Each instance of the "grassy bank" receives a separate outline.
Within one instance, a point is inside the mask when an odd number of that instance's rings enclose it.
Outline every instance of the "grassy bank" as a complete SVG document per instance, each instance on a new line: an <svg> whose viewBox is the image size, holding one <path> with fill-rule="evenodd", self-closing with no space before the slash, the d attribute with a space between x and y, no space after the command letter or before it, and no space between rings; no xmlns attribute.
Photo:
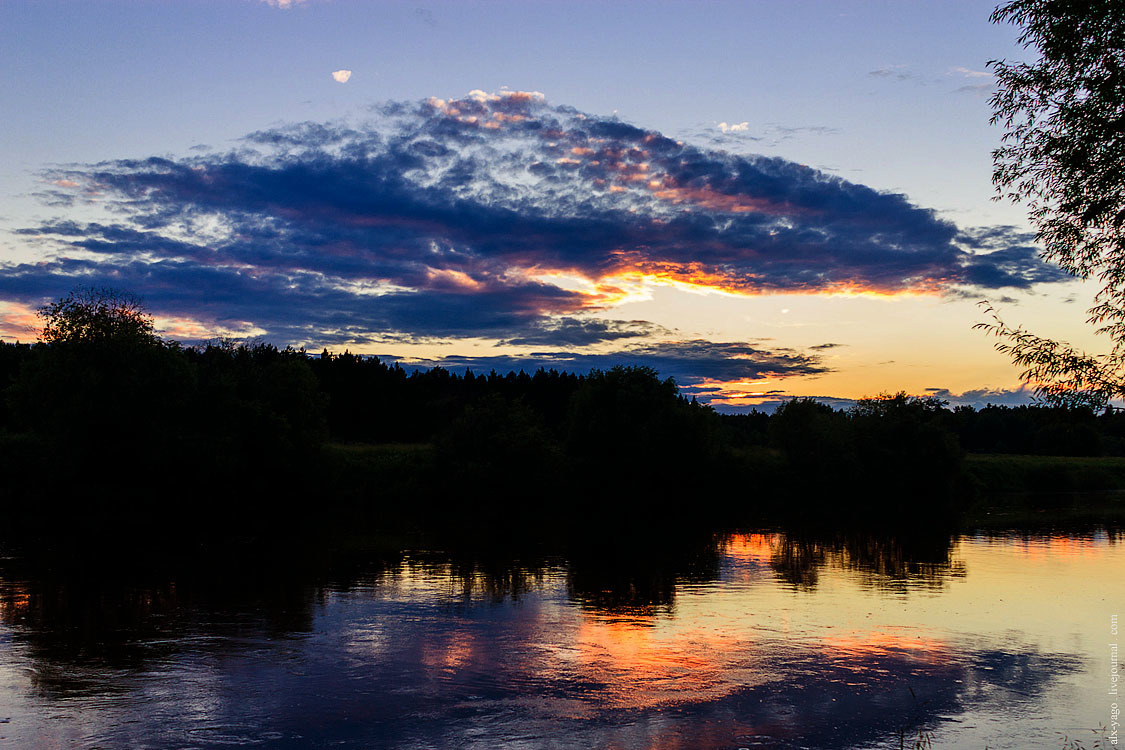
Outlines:
<svg viewBox="0 0 1125 750"><path fill-rule="evenodd" d="M1125 491L1125 457L1085 457L988 454L970 454L965 457L964 468L972 483L984 494L990 496L1013 493L1028 494Z"/></svg>
<svg viewBox="0 0 1125 750"><path fill-rule="evenodd" d="M1125 458L968 454L963 464L961 509L968 525L1086 521L1125 521ZM326 489L358 515L376 519L417 522L419 511L428 508L439 513L450 511L443 478L448 471L433 445L422 443L400 444L332 444L326 445L323 454ZM717 515L730 522L778 519L780 498L795 500L791 470L777 451L762 448L740 451L733 456L741 476L753 478L752 491L695 498L694 509L702 515ZM863 498L863 491L840 489L840 496ZM824 507L824 500L804 499L816 508Z"/></svg>
<svg viewBox="0 0 1125 750"><path fill-rule="evenodd" d="M1125 457L1083 457L986 454L969 454L964 463L968 483L977 495L976 501L966 509L961 524L967 528L988 528L1050 526L1095 523L1125 524Z"/></svg>

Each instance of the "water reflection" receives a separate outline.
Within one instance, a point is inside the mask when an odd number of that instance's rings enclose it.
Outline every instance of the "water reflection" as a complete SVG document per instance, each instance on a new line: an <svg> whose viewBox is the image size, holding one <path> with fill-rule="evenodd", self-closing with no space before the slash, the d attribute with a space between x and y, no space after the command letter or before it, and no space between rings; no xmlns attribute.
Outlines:
<svg viewBox="0 0 1125 750"><path fill-rule="evenodd" d="M52 746L218 745L248 743L274 747L325 745L403 747L862 747L921 730L1005 748L998 717L1016 708L1076 724L1058 686L1097 667L1083 646L1086 592L1073 579L1109 585L1119 555L1116 534L892 537L862 534L819 536L758 532L712 536L673 546L666 539L591 545L524 557L416 551L351 555L315 561L265 553L237 563L183 562L139 576L116 570L47 571L24 560L8 561L0 571L0 709L0 739L48 738ZM1069 577L1048 594L1072 610L1031 617L1033 602L1003 597L1041 562Z"/></svg>
<svg viewBox="0 0 1125 750"><path fill-rule="evenodd" d="M865 585L901 591L911 587L944 588L951 578L964 577L964 563L951 557L954 538L946 533L913 536L852 533L830 536L798 536L782 534L750 535L735 538L736 545L749 543L767 547L769 564L780 580L796 588L813 589L818 584L821 571L827 568L853 571Z"/></svg>

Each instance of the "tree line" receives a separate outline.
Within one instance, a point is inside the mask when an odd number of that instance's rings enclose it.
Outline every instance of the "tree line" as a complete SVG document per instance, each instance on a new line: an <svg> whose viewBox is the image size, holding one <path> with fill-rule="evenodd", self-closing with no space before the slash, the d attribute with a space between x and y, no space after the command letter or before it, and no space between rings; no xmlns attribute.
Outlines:
<svg viewBox="0 0 1125 750"><path fill-rule="evenodd" d="M339 519L392 520L428 513L456 524L509 525L563 516L627 524L657 518L679 522L707 519L746 520L755 514L896 519L926 512L952 512L966 495L961 464L964 451L1125 456L1125 415L1111 409L1099 415L1087 408L1037 407L948 408L938 399L902 394L866 399L843 411L809 399L793 399L770 414L723 415L681 394L674 381L649 368L623 366L577 374L550 369L527 372L454 373L439 367L411 371L373 357L224 342L188 347L160 338L138 302L116 292L80 290L45 308L39 344L0 343L0 497L8 518L27 517L46 525L163 524L167 529L200 522L240 528L266 522L305 523L321 514Z"/></svg>

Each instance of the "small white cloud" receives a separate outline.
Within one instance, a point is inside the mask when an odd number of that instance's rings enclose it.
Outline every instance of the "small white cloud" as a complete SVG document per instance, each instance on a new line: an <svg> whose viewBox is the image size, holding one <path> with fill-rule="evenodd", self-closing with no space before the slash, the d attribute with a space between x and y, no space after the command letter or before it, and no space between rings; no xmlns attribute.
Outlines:
<svg viewBox="0 0 1125 750"><path fill-rule="evenodd" d="M952 67L949 72L953 75L959 75L968 78L992 78L993 74L986 71L978 71L962 67Z"/></svg>
<svg viewBox="0 0 1125 750"><path fill-rule="evenodd" d="M718 128L722 133L745 132L749 130L749 123L745 121L740 123L730 124L726 122L720 122Z"/></svg>
<svg viewBox="0 0 1125 750"><path fill-rule="evenodd" d="M352 70L343 69L332 72L331 74L334 80L340 83L346 83L350 78L352 74Z"/></svg>
<svg viewBox="0 0 1125 750"><path fill-rule="evenodd" d="M274 8L275 7L282 9L287 9L303 3L307 0L261 0Z"/></svg>

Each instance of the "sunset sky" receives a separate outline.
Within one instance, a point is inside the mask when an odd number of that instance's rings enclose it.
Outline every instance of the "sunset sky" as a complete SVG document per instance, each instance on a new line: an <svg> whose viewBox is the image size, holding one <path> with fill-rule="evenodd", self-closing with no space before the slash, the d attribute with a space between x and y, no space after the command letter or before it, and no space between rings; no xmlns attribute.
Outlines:
<svg viewBox="0 0 1125 750"><path fill-rule="evenodd" d="M226 336L482 371L545 366L581 371L623 363L650 365L722 410L743 410L794 395L848 399L902 390L974 404L1026 402L1017 371L972 324L986 319L977 302L989 299L1011 322L1097 350L1085 318L1094 290L1040 261L1021 207L992 200L991 155L1002 131L989 125L990 59L1023 57L1014 29L987 22L995 2L974 0L870 1L376 3L342 0L27 1L4 2L0 22L0 338L34 340L35 308L79 285L109 286L141 295L165 336L189 343Z"/></svg>

